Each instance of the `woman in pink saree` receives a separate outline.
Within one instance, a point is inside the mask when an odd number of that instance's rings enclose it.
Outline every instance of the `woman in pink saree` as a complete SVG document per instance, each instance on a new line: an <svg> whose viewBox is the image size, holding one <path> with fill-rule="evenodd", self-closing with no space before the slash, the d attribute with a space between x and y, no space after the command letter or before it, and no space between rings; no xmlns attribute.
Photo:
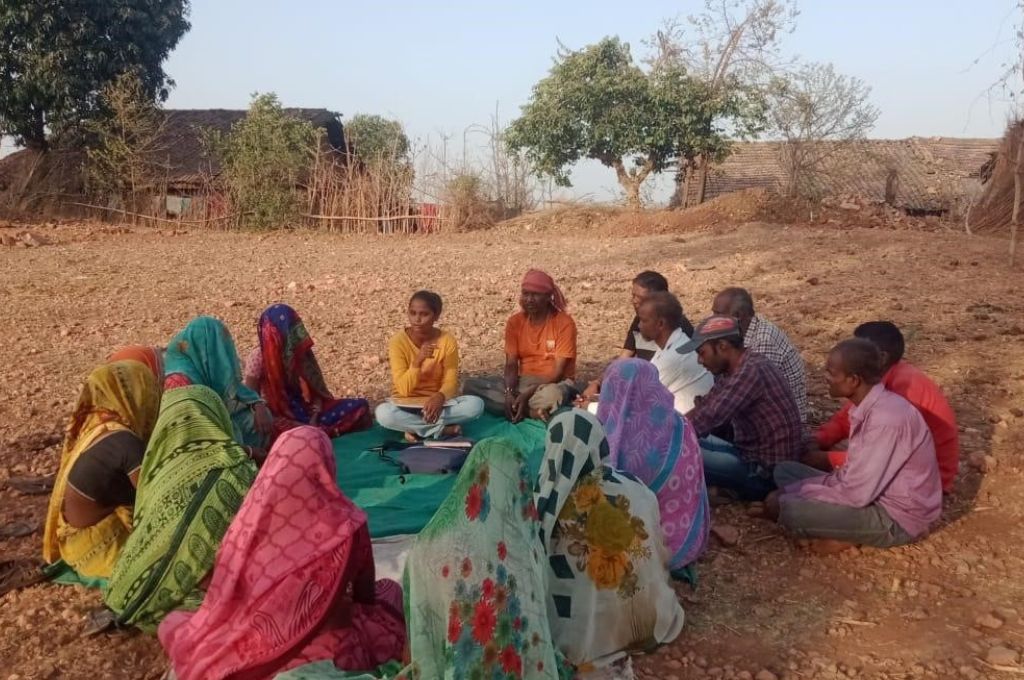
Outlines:
<svg viewBox="0 0 1024 680"><path fill-rule="evenodd" d="M710 526L710 511L699 445L693 428L687 419L675 412L673 395L661 384L657 369L650 363L635 359L619 359L608 367L603 378L597 416L605 429L611 453L605 463L615 469L634 475L657 495L663 532L671 556L669 566L673 576L695 582L696 575L691 566L705 552Z"/></svg>
<svg viewBox="0 0 1024 680"><path fill-rule="evenodd" d="M339 491L335 479L335 461L329 439L318 427L302 426L281 434L231 525L218 552L211 584L201 607L195 613L175 611L164 620L158 632L178 680L201 680L270 678L280 672L315 661L332 661L340 670L368 670L402 656L406 638L400 585L390 580L376 581L366 515Z"/></svg>

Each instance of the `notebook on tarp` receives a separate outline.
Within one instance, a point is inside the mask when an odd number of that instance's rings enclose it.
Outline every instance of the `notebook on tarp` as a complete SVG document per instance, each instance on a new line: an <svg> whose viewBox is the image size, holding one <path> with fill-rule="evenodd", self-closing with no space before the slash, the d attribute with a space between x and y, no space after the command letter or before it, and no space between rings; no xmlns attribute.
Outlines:
<svg viewBox="0 0 1024 680"><path fill-rule="evenodd" d="M389 397L388 402L400 408L411 410L422 410L431 397ZM453 406L456 402L453 400L447 400L444 405L446 407Z"/></svg>

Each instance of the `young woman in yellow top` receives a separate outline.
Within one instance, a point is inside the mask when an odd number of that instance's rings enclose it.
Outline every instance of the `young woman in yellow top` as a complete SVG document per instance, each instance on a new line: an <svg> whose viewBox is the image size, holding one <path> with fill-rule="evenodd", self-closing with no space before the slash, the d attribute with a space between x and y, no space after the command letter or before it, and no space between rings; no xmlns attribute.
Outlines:
<svg viewBox="0 0 1024 680"><path fill-rule="evenodd" d="M459 396L459 356L457 343L453 334L434 326L442 311L442 300L438 294L421 289L412 296L408 309L409 326L396 334L389 342L389 359L393 380L392 398L378 406L375 412L378 422L384 427L405 433L407 441L461 435L461 424L474 420L481 415L484 405L480 398L473 396Z"/></svg>

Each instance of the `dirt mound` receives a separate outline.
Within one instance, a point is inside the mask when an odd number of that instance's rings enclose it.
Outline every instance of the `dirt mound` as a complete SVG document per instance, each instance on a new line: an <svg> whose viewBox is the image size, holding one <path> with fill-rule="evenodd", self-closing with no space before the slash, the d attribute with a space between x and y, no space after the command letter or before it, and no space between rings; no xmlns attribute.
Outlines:
<svg viewBox="0 0 1024 680"><path fill-rule="evenodd" d="M495 228L511 234L556 232L561 233L584 232L595 235L618 235L671 233L683 231L698 231L721 225L734 225L747 222L770 221L790 221L776 218L784 216L788 218L795 217L792 210L778 210L781 198L763 189L752 189L722 196L694 208L651 210L638 212L622 207L598 205L577 204L531 213L499 223Z"/></svg>
<svg viewBox="0 0 1024 680"><path fill-rule="evenodd" d="M527 214L500 223L494 228L510 235L555 232L562 234L580 232L601 236L658 234L699 231L757 223L816 225L828 225L838 228L862 227L927 230L941 227L940 219L933 217L921 218L908 216L904 212L862 197L848 196L825 199L819 202L796 198L787 198L765 188L754 188L722 195L700 205L684 209L656 210L636 212L623 207L577 204Z"/></svg>
<svg viewBox="0 0 1024 680"><path fill-rule="evenodd" d="M1012 215L1014 194L1014 168L1016 163L1018 146L1024 133L1024 121L1017 121L1009 126L1003 138L993 163L990 167L991 174L987 181L981 198L971 212L970 223L972 230L976 232L991 232L1008 230Z"/></svg>

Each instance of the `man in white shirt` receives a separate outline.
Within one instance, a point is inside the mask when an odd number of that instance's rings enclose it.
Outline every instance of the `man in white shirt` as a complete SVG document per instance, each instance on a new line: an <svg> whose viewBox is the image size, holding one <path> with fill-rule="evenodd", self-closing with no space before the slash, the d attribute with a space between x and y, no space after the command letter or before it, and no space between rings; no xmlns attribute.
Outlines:
<svg viewBox="0 0 1024 680"><path fill-rule="evenodd" d="M683 415L694 409L695 399L708 393L714 385L714 378L699 362L695 351L679 352L680 348L690 341L690 337L680 328L683 311L678 299L669 292L656 292L647 297L637 310L639 321L639 331L645 340L654 342L659 348L650 361L658 369L660 382L674 395L675 409Z"/></svg>

